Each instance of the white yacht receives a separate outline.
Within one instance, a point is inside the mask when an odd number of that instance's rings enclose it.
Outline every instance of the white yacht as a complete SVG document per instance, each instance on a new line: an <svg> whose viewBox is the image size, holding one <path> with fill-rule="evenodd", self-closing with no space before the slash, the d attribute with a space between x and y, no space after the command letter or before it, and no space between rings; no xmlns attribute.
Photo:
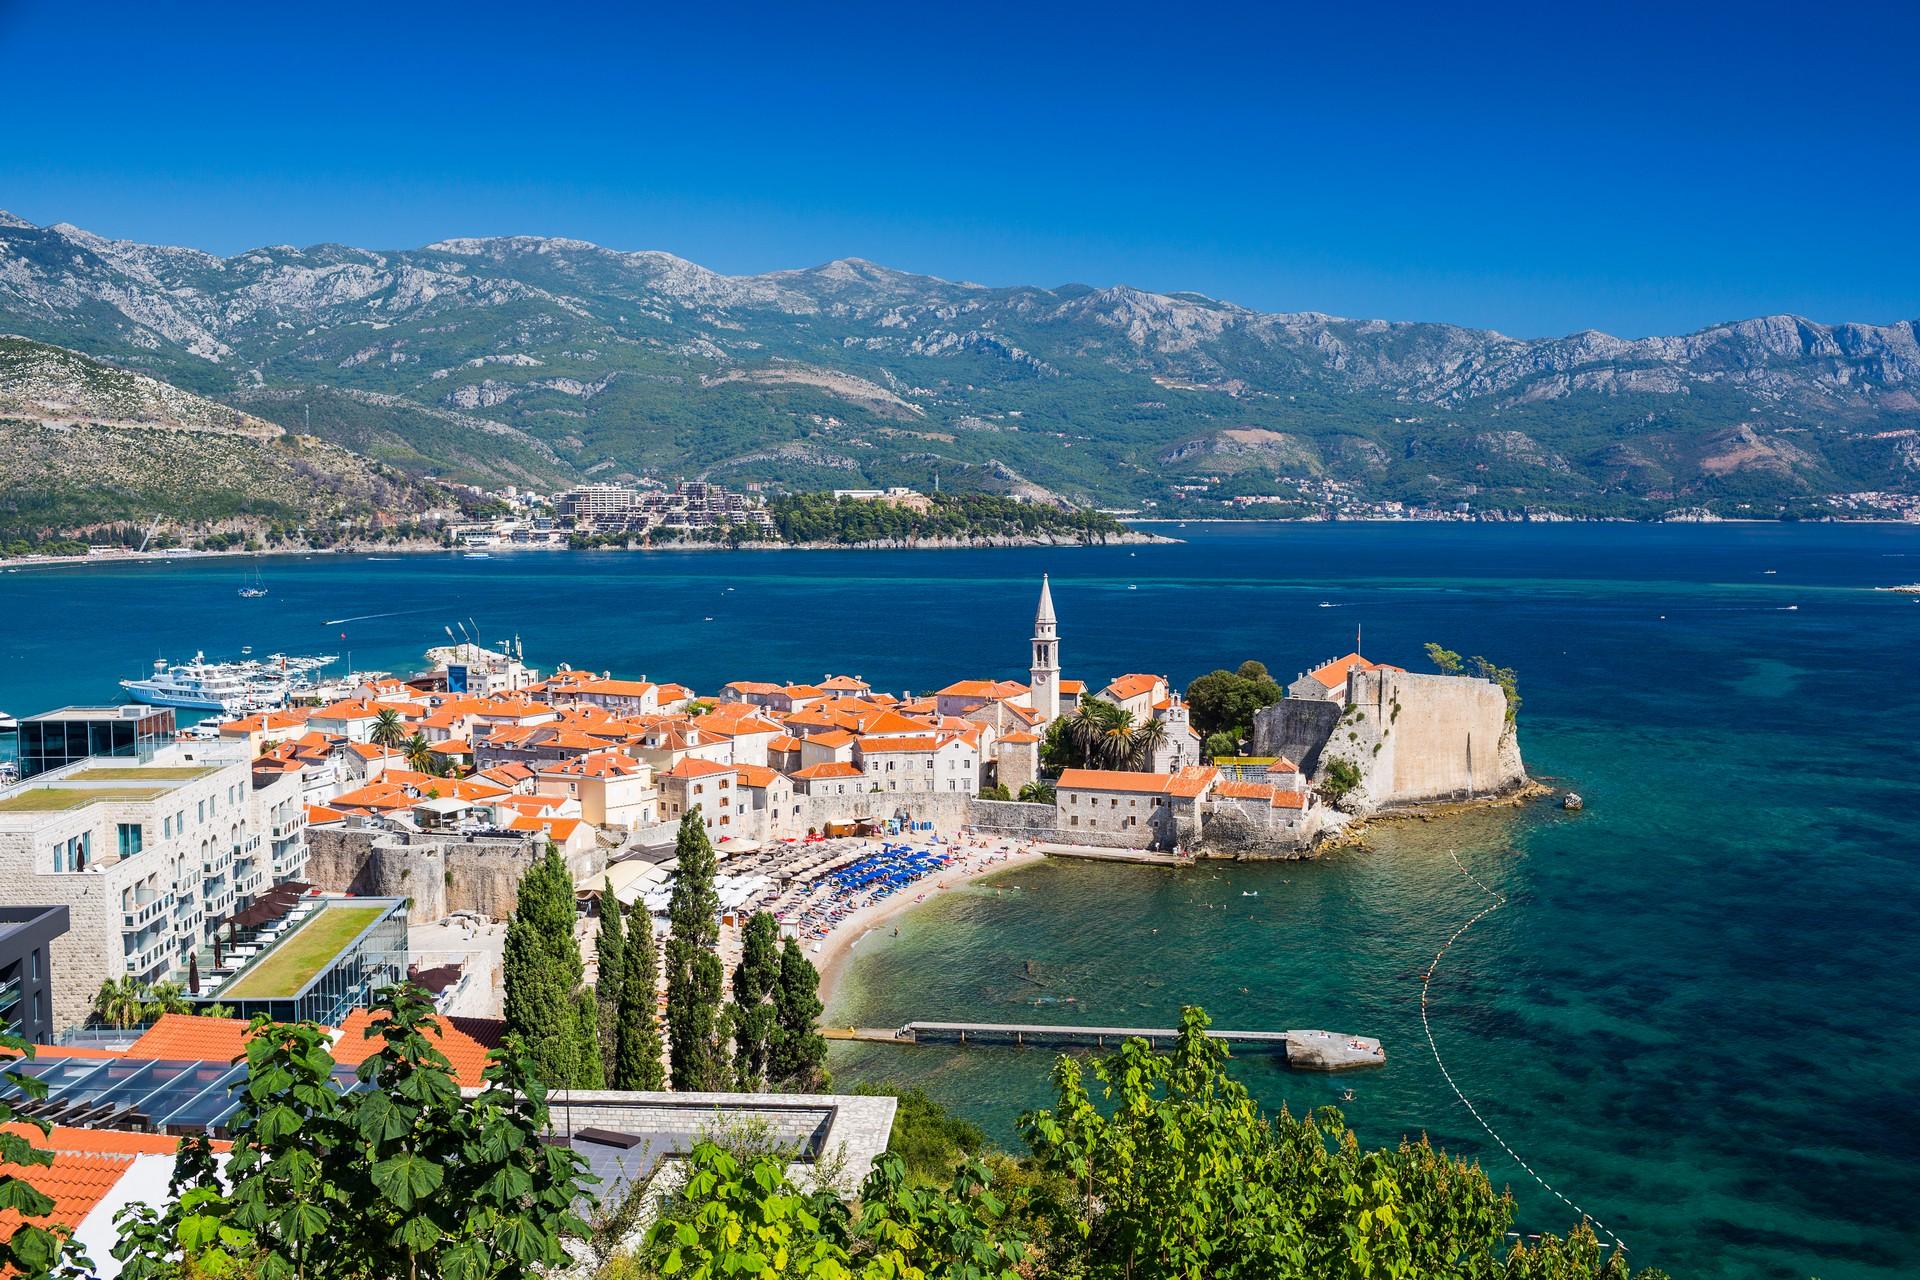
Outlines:
<svg viewBox="0 0 1920 1280"><path fill-rule="evenodd" d="M189 664L169 664L164 658L155 660L153 673L145 679L119 682L135 701L155 705L224 712L231 714L281 707L295 694L313 688L312 672L336 660L331 656L297 657L274 653L265 661L250 659L239 662L208 662L203 653L197 653Z"/></svg>

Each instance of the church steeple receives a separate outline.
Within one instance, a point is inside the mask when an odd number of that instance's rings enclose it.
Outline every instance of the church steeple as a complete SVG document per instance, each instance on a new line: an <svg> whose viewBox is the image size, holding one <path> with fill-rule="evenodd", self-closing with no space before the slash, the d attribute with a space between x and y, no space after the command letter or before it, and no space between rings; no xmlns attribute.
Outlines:
<svg viewBox="0 0 1920 1280"><path fill-rule="evenodd" d="M1059 714L1059 663L1057 625L1048 577L1044 575L1035 620L1030 673L1031 707L1038 712L1043 723L1056 719Z"/></svg>

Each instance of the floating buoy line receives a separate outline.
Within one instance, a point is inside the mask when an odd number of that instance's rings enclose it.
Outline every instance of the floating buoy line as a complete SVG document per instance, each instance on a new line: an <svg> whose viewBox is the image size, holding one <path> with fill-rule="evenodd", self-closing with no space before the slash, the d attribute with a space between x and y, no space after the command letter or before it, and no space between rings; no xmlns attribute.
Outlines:
<svg viewBox="0 0 1920 1280"><path fill-rule="evenodd" d="M1438 1048L1429 1018L1429 995L1432 978L1452 946L1481 920L1507 905L1507 896L1478 879L1450 848L1447 854L1464 877L1492 899L1490 903L1459 926L1439 949L1423 974L1420 1002L1420 1017L1435 1063L1449 1087L1477 1122L1503 1151L1543 1188L1579 1215L1624 1254L1628 1247L1612 1230L1550 1183L1526 1161L1488 1121L1452 1077Z"/></svg>

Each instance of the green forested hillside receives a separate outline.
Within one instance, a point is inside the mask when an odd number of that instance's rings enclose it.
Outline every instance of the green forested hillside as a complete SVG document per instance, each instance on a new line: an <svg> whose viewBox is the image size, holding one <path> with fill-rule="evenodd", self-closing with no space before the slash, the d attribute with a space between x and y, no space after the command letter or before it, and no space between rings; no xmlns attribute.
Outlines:
<svg viewBox="0 0 1920 1280"><path fill-rule="evenodd" d="M580 478L704 476L802 489L900 484L1137 507L1178 512L1238 495L1283 498L1305 509L1380 500L1637 515L1692 505L1767 514L1820 512L1840 493L1920 491L1920 345L1914 325L1829 325L1783 315L1736 322L1681 337L1623 340L1592 332L1532 341L1454 326L1261 313L1197 295L1083 286L988 288L910 275L856 260L748 277L726 277L666 254L618 252L578 241L522 237L450 241L397 253L335 245L265 248L226 259L0 219L0 327L91 353L297 430L306 430L421 475L540 488Z"/></svg>

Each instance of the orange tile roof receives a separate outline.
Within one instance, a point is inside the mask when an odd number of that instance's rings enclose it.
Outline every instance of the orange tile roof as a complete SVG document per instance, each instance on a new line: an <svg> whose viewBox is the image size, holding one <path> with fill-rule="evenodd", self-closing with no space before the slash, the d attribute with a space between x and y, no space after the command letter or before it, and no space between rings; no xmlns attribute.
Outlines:
<svg viewBox="0 0 1920 1280"><path fill-rule="evenodd" d="M1306 809L1308 802L1308 795L1304 791L1275 788L1272 803L1273 808Z"/></svg>
<svg viewBox="0 0 1920 1280"><path fill-rule="evenodd" d="M1120 676L1107 686L1106 691L1118 699L1134 698L1151 692L1157 685L1165 682L1159 677L1145 674L1134 673Z"/></svg>
<svg viewBox="0 0 1920 1280"><path fill-rule="evenodd" d="M1041 736L1024 730L1017 730L1000 736L999 741L1007 744L1024 745L1042 742Z"/></svg>
<svg viewBox="0 0 1920 1280"><path fill-rule="evenodd" d="M856 740L853 734L843 729L834 729L812 735L805 740L819 745L831 748L836 748L850 744Z"/></svg>
<svg viewBox="0 0 1920 1280"><path fill-rule="evenodd" d="M1329 690L1345 684L1349 670L1356 669L1363 671L1378 670L1400 671L1404 669L1390 664L1370 662L1357 652L1353 652L1329 662L1306 673Z"/></svg>
<svg viewBox="0 0 1920 1280"><path fill-rule="evenodd" d="M1003 699L1029 690L1027 685L1011 680L975 680L961 680L935 692L937 696L961 697L980 697L992 700Z"/></svg>
<svg viewBox="0 0 1920 1280"><path fill-rule="evenodd" d="M767 745L769 751L784 752L790 752L799 750L802 744L802 740L789 734L783 734L770 740Z"/></svg>
<svg viewBox="0 0 1920 1280"><path fill-rule="evenodd" d="M670 769L663 776L675 778L694 778L735 773L735 767L697 758L689 757L681 760Z"/></svg>
<svg viewBox="0 0 1920 1280"><path fill-rule="evenodd" d="M48 1133L43 1134L37 1126L26 1122L13 1122L0 1127L4 1131L27 1140L29 1144L39 1149L78 1154L113 1155L171 1155L177 1151L180 1138L172 1135L109 1129L96 1129L57 1125ZM212 1146L219 1151L229 1150L232 1144L225 1140L213 1140Z"/></svg>
<svg viewBox="0 0 1920 1280"><path fill-rule="evenodd" d="M825 696L825 690L815 686L802 684L784 686L780 691L793 699L818 699Z"/></svg>
<svg viewBox="0 0 1920 1280"><path fill-rule="evenodd" d="M861 770L850 762L836 761L827 761L794 771L790 776L798 780L815 780L839 778L855 778L864 776Z"/></svg>
<svg viewBox="0 0 1920 1280"><path fill-rule="evenodd" d="M683 701L692 697L692 690L683 685L675 684L664 684L658 687L657 701L662 705Z"/></svg>
<svg viewBox="0 0 1920 1280"><path fill-rule="evenodd" d="M35 1044L34 1049L34 1060L63 1059L116 1059L125 1056L117 1050L78 1046ZM0 1061L17 1055L12 1050L0 1049Z"/></svg>
<svg viewBox="0 0 1920 1280"><path fill-rule="evenodd" d="M1064 679L1059 682L1059 688L1062 693L1078 694L1084 691L1084 681L1076 679Z"/></svg>
<svg viewBox="0 0 1920 1280"><path fill-rule="evenodd" d="M858 740L859 750L864 754L877 754L936 751L963 740L965 735L953 734L931 734L911 737L863 738Z"/></svg>
<svg viewBox="0 0 1920 1280"><path fill-rule="evenodd" d="M556 842L563 842L570 838L582 824L582 820L577 818L532 816L524 815L512 819L507 825L507 831L540 831Z"/></svg>
<svg viewBox="0 0 1920 1280"><path fill-rule="evenodd" d="M1063 771L1056 785L1059 790L1083 790L1114 791L1143 794L1164 794L1181 798L1194 798L1205 792L1219 772L1213 766L1191 766L1172 774L1124 771L1082 769L1068 769Z"/></svg>
<svg viewBox="0 0 1920 1280"><path fill-rule="evenodd" d="M249 1020L168 1013L160 1016L126 1051L126 1057L232 1063L244 1053Z"/></svg>
<svg viewBox="0 0 1920 1280"><path fill-rule="evenodd" d="M306 809L306 820L309 825L322 825L335 822L344 821L348 815L341 811L324 806L316 805L309 805Z"/></svg>
<svg viewBox="0 0 1920 1280"><path fill-rule="evenodd" d="M610 751L603 751L580 756L564 762L543 767L540 776L557 776L603 778L631 776L643 768L640 762L622 753Z"/></svg>
<svg viewBox="0 0 1920 1280"><path fill-rule="evenodd" d="M762 788L769 786L776 779L782 776L773 768L746 764L734 766L744 786Z"/></svg>
<svg viewBox="0 0 1920 1280"><path fill-rule="evenodd" d="M54 1201L51 1213L29 1219L12 1209L0 1210L0 1240L10 1240L21 1225L78 1227L88 1214L103 1200L134 1163L131 1155L56 1153L50 1166L22 1166L0 1162L0 1173L15 1175Z"/></svg>
<svg viewBox="0 0 1920 1280"><path fill-rule="evenodd" d="M724 689L744 694L759 694L764 695L779 692L783 686L770 682L742 681L729 682Z"/></svg>
<svg viewBox="0 0 1920 1280"><path fill-rule="evenodd" d="M436 1014L439 1030L426 1032L426 1037L451 1063L456 1080L463 1087L478 1087L482 1085L488 1049L498 1043L498 1028L488 1034L487 1019L454 1018ZM382 1043L377 1037L368 1038L367 1032L376 1020L375 1012L363 1008L354 1010L343 1024L331 1050L336 1062L356 1066L379 1051Z"/></svg>
<svg viewBox="0 0 1920 1280"><path fill-rule="evenodd" d="M868 684L857 677L850 677L842 675L830 677L822 681L819 687L823 690L830 691L849 691L866 692L871 688Z"/></svg>

